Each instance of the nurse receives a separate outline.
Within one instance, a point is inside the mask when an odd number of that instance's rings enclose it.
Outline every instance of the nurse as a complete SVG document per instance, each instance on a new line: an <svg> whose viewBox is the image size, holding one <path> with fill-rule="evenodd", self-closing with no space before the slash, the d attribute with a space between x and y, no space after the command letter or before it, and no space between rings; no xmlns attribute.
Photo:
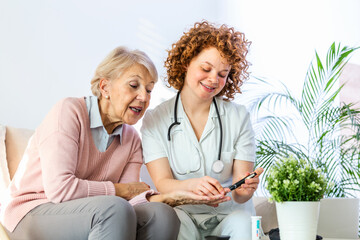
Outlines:
<svg viewBox="0 0 360 240"><path fill-rule="evenodd" d="M181 222L178 239L202 239L208 235L228 235L237 240L246 239L251 239L251 215L256 215L251 199L258 186L259 178L247 179L245 184L230 193L228 186L244 177L253 171L255 156L254 134L251 125L249 115L244 106L236 104L231 102L236 93L241 93L240 88L243 82L249 75L247 71L249 64L246 58L250 42L246 40L244 34L224 25L218 27L206 21L197 23L176 42L168 53L168 57L165 63L168 84L179 91L176 96L146 113L141 130L142 138L144 161L158 191L165 193L177 190L184 190L204 196L213 196L222 195L222 204L211 202L201 205L184 205L174 208Z"/></svg>

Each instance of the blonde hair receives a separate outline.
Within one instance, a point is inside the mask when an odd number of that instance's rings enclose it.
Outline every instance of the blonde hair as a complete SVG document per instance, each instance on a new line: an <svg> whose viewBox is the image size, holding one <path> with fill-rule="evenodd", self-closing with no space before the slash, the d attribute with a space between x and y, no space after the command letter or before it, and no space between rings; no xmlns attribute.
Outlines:
<svg viewBox="0 0 360 240"><path fill-rule="evenodd" d="M95 74L91 81L91 89L93 94L99 98L101 97L101 94L99 86L100 80L103 78L107 79L111 81L119 78L121 74L129 68L136 64L139 64L145 67L148 71L152 79L156 82L158 78L158 74L156 68L154 64L148 56L143 52L139 50L130 50L126 47L120 46L111 51L99 65L96 69Z"/></svg>

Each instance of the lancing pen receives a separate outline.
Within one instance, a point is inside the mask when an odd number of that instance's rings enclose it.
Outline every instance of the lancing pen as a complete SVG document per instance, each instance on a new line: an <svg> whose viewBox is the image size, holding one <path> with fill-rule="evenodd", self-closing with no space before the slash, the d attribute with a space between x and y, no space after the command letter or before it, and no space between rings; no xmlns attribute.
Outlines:
<svg viewBox="0 0 360 240"><path fill-rule="evenodd" d="M254 178L257 174L258 173L254 172L249 175L240 180L232 185L228 187L231 191L232 191L239 187L243 184L244 184L246 179Z"/></svg>

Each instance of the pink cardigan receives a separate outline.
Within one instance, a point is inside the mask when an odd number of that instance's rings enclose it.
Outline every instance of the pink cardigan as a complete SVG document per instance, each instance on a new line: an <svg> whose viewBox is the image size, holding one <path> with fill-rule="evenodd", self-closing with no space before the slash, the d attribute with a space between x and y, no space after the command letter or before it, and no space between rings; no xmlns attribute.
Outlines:
<svg viewBox="0 0 360 240"><path fill-rule="evenodd" d="M115 189L113 183L125 183L139 181L140 168L142 164L142 152L140 139L135 129L128 125L123 124L122 145L117 136L105 152L99 152L93 141L90 128L89 118L84 98L66 98L55 105L32 136L16 173L9 187L10 195L7 201L1 204L1 220L3 224L9 231L13 231L22 218L31 210L41 204L49 202L58 203L75 199L101 195L115 195ZM146 201L146 194L153 194L152 190L141 194L130 201L132 205Z"/></svg>

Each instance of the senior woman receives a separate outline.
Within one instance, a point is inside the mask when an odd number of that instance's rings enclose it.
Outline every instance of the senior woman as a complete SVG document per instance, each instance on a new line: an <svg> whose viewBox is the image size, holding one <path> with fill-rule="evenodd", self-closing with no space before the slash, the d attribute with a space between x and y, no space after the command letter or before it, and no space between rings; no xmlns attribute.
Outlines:
<svg viewBox="0 0 360 240"><path fill-rule="evenodd" d="M91 82L92 91L95 96L63 99L55 105L35 132L30 141L9 188L9 196L6 202L1 203L1 220L11 239L150 239L176 239L179 229L179 220L171 207L188 202L200 203L209 199L196 197L187 192L180 192L164 195L156 193L146 184L138 181L142 158L142 152L140 138L132 126L142 117L149 104L151 92L157 80L157 72L155 66L145 53L137 50L131 51L123 47L117 47L99 65ZM211 198L215 203L222 200Z"/></svg>

